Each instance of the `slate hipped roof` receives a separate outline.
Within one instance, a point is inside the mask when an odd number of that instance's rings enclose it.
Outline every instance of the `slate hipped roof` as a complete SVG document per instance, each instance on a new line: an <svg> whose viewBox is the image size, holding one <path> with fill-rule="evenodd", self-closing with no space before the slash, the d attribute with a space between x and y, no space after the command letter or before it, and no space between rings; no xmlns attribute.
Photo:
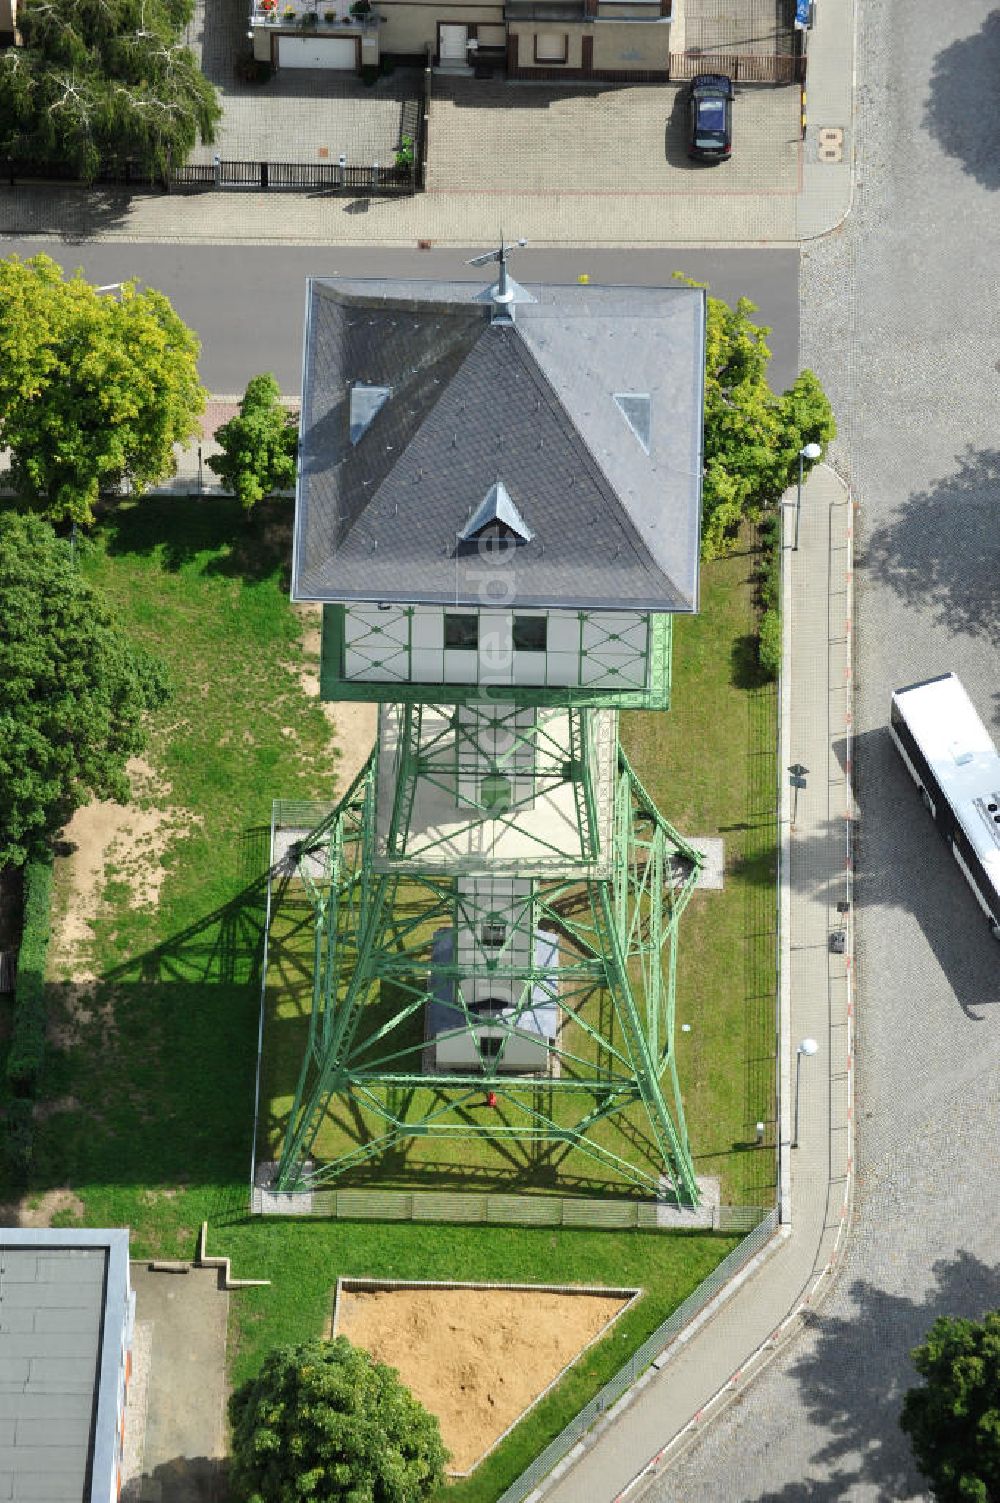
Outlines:
<svg viewBox="0 0 1000 1503"><path fill-rule="evenodd" d="M485 604L483 575L504 565L504 605L691 612L697 608L704 365L705 294L700 288L529 287L532 302L517 302L513 322L494 321L494 309L477 284L313 278L308 293L292 592L300 600ZM492 493L526 530L484 564L478 549L462 538Z"/></svg>

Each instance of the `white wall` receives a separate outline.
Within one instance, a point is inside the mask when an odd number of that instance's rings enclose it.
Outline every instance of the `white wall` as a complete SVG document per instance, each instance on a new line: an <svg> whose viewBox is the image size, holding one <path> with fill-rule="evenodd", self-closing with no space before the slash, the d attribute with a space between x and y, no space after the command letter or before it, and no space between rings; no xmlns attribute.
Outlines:
<svg viewBox="0 0 1000 1503"><path fill-rule="evenodd" d="M511 644L513 611L461 609L461 613L480 616L479 651L444 649L444 608L428 606L379 608L374 605L349 605L345 611L345 676L352 681L537 686L642 689L647 682L649 617L639 612L594 612L519 610L516 615L547 617L547 651L540 652L513 651Z"/></svg>

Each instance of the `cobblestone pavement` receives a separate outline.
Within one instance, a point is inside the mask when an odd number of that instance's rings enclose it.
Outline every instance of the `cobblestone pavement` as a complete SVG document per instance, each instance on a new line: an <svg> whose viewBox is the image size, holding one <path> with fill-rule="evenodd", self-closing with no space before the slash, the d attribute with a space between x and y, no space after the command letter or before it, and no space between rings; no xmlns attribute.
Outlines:
<svg viewBox="0 0 1000 1503"><path fill-rule="evenodd" d="M793 49L794 0L684 0L681 9L684 31L683 45L687 50L728 54L758 54L770 52L787 56ZM672 51L678 51L676 36L672 36ZM705 72L710 70L711 58L706 60Z"/></svg>
<svg viewBox="0 0 1000 1503"><path fill-rule="evenodd" d="M433 191L489 192L503 185L521 192L625 193L703 195L793 195L798 191L800 167L799 87L741 86L734 110L734 153L730 162L718 165L691 163L686 154L684 117L687 91L680 85L578 87L527 83L489 83L471 79L435 80L429 188Z"/></svg>
<svg viewBox="0 0 1000 1503"><path fill-rule="evenodd" d="M263 83L247 83L236 77L237 60L248 56L247 23L249 0L198 0L185 39L201 60L203 71L218 90L224 113L213 144L197 146L189 160L194 163L210 163L214 153L226 159L279 162L335 161L343 151L353 166L391 161L400 137L403 105L420 97L420 70L400 69L368 86L352 75L324 70L282 70Z"/></svg>
<svg viewBox="0 0 1000 1503"><path fill-rule="evenodd" d="M803 362L818 370L842 424L834 457L854 483L861 505L859 518L856 771L860 809L858 884L858 1191L853 1239L835 1290L814 1317L809 1335L780 1357L645 1495L649 1500L899 1501L927 1496L897 1425L902 1392L917 1379L907 1354L939 1313L975 1315L1000 1304L1000 1268L993 1211L998 1197L996 1133L1000 1088L1000 956L960 875L919 804L885 730L890 688L954 667L997 736L1000 586L996 569L1000 449L996 419L998 352L995 269L1000 259L1000 162L995 125L970 137L964 127L967 99L994 87L1000 63L1000 15L992 0L972 0L944 11L931 0L867 0L862 10L858 192L855 214L842 231L805 252L801 285Z"/></svg>

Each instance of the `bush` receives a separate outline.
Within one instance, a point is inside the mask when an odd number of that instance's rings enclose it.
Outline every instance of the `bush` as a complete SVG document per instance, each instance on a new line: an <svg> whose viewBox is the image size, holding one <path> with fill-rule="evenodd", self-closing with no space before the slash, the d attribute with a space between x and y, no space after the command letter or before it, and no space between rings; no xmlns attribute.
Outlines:
<svg viewBox="0 0 1000 1503"><path fill-rule="evenodd" d="M758 575L758 591L760 607L765 611L778 609L780 604L780 553L772 548L767 551L762 559Z"/></svg>
<svg viewBox="0 0 1000 1503"><path fill-rule="evenodd" d="M33 1098L37 1088L44 1056L46 1026L44 977L46 957L50 934L50 917L52 870L51 859L31 861L25 868L24 889L24 922L16 975L13 1032L7 1067L8 1082L16 1098Z"/></svg>
<svg viewBox="0 0 1000 1503"><path fill-rule="evenodd" d="M1000 1496L1000 1311L987 1311L982 1321L944 1316L935 1321L922 1344L910 1352L923 1383L905 1392L900 1419L901 1428L910 1438L916 1463L939 1503L989 1503Z"/></svg>
<svg viewBox="0 0 1000 1503"><path fill-rule="evenodd" d="M208 464L248 511L264 497L294 485L298 437L296 418L282 406L277 381L271 373L265 373L251 378L241 402L239 413L216 431L215 437L221 452L208 458Z"/></svg>
<svg viewBox="0 0 1000 1503"><path fill-rule="evenodd" d="M269 1353L258 1375L244 1383L231 1397L229 1407L232 1430L231 1489L235 1498L251 1503L295 1503L321 1499L329 1503L421 1503L442 1487L447 1453L441 1441L438 1423L400 1382L397 1373L340 1337L331 1342L317 1340Z"/></svg>
<svg viewBox="0 0 1000 1503"><path fill-rule="evenodd" d="M781 665L781 617L776 609L767 609L762 616L759 629L758 658L761 669L770 679L777 679Z"/></svg>

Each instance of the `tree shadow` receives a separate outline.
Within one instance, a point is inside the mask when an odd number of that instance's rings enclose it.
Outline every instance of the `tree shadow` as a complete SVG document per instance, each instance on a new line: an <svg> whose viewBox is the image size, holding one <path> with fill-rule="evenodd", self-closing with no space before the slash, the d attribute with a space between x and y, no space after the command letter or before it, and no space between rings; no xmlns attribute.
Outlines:
<svg viewBox="0 0 1000 1503"><path fill-rule="evenodd" d="M100 534L109 556L158 554L167 569L175 573L204 557L202 573L259 582L280 574L281 588L287 591L290 580L292 505L287 499L273 498L256 505L248 515L236 499L216 496L148 496L124 503L103 502L99 520Z"/></svg>
<svg viewBox="0 0 1000 1503"><path fill-rule="evenodd" d="M1000 73L1000 9L987 16L978 32L953 42L936 55L930 81L930 90L924 109L924 126L948 155L958 160L964 170L987 189L1000 189L1000 116L995 109L982 107L984 102L994 97L996 80Z"/></svg>
<svg viewBox="0 0 1000 1503"><path fill-rule="evenodd" d="M132 1479L122 1490L120 1503L228 1503L230 1492L228 1484L228 1463L221 1459L202 1457L177 1457L154 1467L151 1472L144 1472L140 1478Z"/></svg>
<svg viewBox="0 0 1000 1503"><path fill-rule="evenodd" d="M17 183L14 188L0 187L0 232L10 235L52 236L68 244L82 244L127 223L130 217L133 198L141 195L113 186L48 183Z"/></svg>
<svg viewBox="0 0 1000 1503"><path fill-rule="evenodd" d="M915 494L899 507L891 520L875 529L855 562L889 585L906 603L921 608L931 605L939 625L982 639L995 648L1000 648L1000 571L997 566L1000 531L1000 450L970 450L958 458L958 471Z"/></svg>
<svg viewBox="0 0 1000 1503"><path fill-rule="evenodd" d="M913 1299L861 1279L852 1281L845 1292L853 1307L848 1315L808 1315L804 1352L788 1367L789 1376L799 1384L803 1406L813 1423L828 1437L808 1460L809 1475L781 1489L753 1494L756 1503L795 1503L799 1500L838 1500L859 1495L853 1489L877 1489L877 1497L892 1501L927 1497L928 1488L915 1467L908 1440L897 1425L904 1393L920 1380L909 1355L940 1314L977 1318L1000 1305L1000 1266L990 1267L965 1251L952 1259L938 1261L932 1269L933 1283L922 1298Z"/></svg>
<svg viewBox="0 0 1000 1503"><path fill-rule="evenodd" d="M731 649L731 682L735 688L749 691L758 690L771 680L761 667L758 654L758 636L754 633L748 633L735 639Z"/></svg>

